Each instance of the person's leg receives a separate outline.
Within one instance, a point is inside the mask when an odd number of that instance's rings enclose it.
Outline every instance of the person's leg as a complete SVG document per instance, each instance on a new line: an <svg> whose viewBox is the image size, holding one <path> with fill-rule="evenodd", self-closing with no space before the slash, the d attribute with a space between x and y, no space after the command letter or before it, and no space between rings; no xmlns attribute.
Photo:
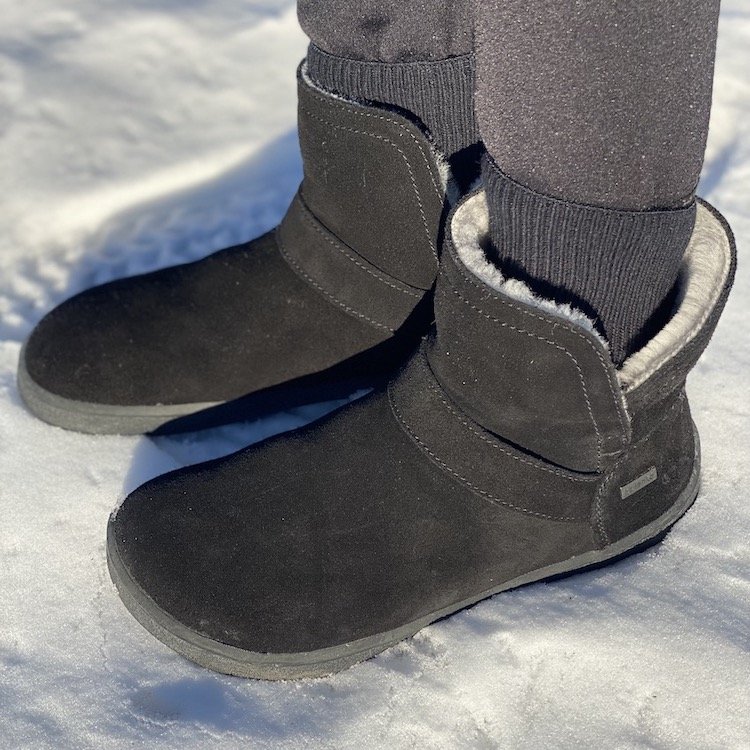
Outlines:
<svg viewBox="0 0 750 750"><path fill-rule="evenodd" d="M307 61L308 72L313 81L325 89L351 99L367 100L397 107L406 111L421 121L440 150L449 156L476 142L478 137L473 108L474 68L471 0L438 0L434 2L397 2L393 0L300 0L298 7L300 23L311 40Z"/></svg>
<svg viewBox="0 0 750 750"><path fill-rule="evenodd" d="M578 0L570 4L551 0L477 0L477 117L489 153L484 166L496 260L511 274L527 279L540 294L573 303L594 317L608 340L614 362L620 363L648 337L650 320L669 296L694 222L694 194L703 159L709 116L719 0Z"/></svg>
<svg viewBox="0 0 750 750"><path fill-rule="evenodd" d="M471 0L413 0L405 2L401 0L298 0L298 14L301 26L315 45L335 55L361 61L402 62L433 61L465 54L472 50Z"/></svg>

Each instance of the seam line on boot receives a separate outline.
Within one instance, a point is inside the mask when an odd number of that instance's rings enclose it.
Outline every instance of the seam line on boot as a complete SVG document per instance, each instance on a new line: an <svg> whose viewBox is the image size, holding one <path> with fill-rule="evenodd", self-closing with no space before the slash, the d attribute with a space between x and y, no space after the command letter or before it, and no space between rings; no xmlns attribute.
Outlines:
<svg viewBox="0 0 750 750"><path fill-rule="evenodd" d="M538 335L524 329L518 328L487 313L462 296L454 286L449 284L451 291L464 303L484 317L498 324L502 327L521 333L550 345L561 351L568 356L573 363L577 371L585 402L596 435L597 445L597 470L601 470L602 464L602 451L603 439L593 412L582 369L574 355L563 347L547 338Z"/></svg>
<svg viewBox="0 0 750 750"><path fill-rule="evenodd" d="M391 334L395 333L395 329L391 328L384 324L374 320L350 307L338 299L324 288L308 275L288 253L278 231L276 233L277 241L281 255L298 274L314 287L331 302L353 315L366 321L374 326Z"/></svg>
<svg viewBox="0 0 750 750"><path fill-rule="evenodd" d="M355 103L351 108L335 102L328 98L336 95L318 93L309 83L307 78L304 79L308 83L310 95L322 102L328 107L337 109L344 112L360 117L382 121L392 124L407 135L416 145L427 167L429 176L437 197L442 201L444 198L443 194L432 172L430 161L424 151L423 146L412 132L404 125L393 118L382 115L376 115L372 113L360 111L354 108L356 106L362 106Z"/></svg>
<svg viewBox="0 0 750 750"><path fill-rule="evenodd" d="M433 382L428 382L428 387L433 391L443 404L448 411L452 414L470 431L491 447L507 455L514 460L530 466L534 469L550 473L571 482L588 483L595 483L600 481L600 477L582 477L570 476L563 471L539 464L516 455L510 450L492 441L480 432L451 405L438 385Z"/></svg>
<svg viewBox="0 0 750 750"><path fill-rule="evenodd" d="M425 453L444 470L456 478L464 485L490 502L532 516L554 521L582 523L588 521L590 524L590 516L577 517L573 516L555 516L542 513L507 502L475 485L465 477L454 470L435 454L411 429L394 401L389 387L388 392L388 401L394 414L402 428L419 449Z"/></svg>
<svg viewBox="0 0 750 750"><path fill-rule="evenodd" d="M603 508L604 493L609 486L618 469L625 463L630 456L630 454L626 452L615 462L598 489L595 496L593 506L593 525L595 532L599 534L600 538L600 542L604 547L610 544L611 540L604 525ZM682 408L686 400L686 396L683 390L678 398L659 421L647 434L642 437L640 442L649 438L664 422L670 418L672 414L678 407Z"/></svg>
<svg viewBox="0 0 750 750"><path fill-rule="evenodd" d="M622 430L620 441L622 445L627 445L629 438L630 428L623 418L623 410L627 414L625 402L621 392L619 399L610 378L607 365L602 354L587 337L575 329L572 324L568 324L561 319L560 324L568 331L585 342L594 352L602 366L615 407ZM485 292L489 290L493 292L492 288L472 278L468 271L463 268L463 264L460 258L456 258L456 266L459 272L466 281L479 290ZM548 320L526 309L521 305L515 302L506 295L503 295L503 302L524 315L548 324Z"/></svg>
<svg viewBox="0 0 750 750"><path fill-rule="evenodd" d="M335 240L326 233L328 231L321 227L318 221L300 198L300 202L302 210L300 213L304 221L310 225L319 235L339 253L345 258L350 261L377 280L391 288L404 294L420 300L424 296L425 291L418 292L412 289L405 289L398 286L366 266L351 254L352 251L348 251L344 243Z"/></svg>
<svg viewBox="0 0 750 750"><path fill-rule="evenodd" d="M398 151L405 163L409 172L409 176L417 202L428 246L432 254L437 258L437 251L433 240L430 233L423 204L410 162L404 151L394 142L380 135L362 130L359 130L335 124L321 118L305 109L301 110L311 119L315 120L328 127L374 138L388 144Z"/></svg>

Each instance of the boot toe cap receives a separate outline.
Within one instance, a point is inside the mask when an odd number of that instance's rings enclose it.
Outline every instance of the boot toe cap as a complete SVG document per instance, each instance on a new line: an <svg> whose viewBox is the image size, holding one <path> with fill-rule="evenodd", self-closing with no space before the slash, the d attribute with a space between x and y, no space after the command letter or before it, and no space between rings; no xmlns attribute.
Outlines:
<svg viewBox="0 0 750 750"><path fill-rule="evenodd" d="M108 295L105 289L97 288L83 293L63 303L52 311L36 326L25 345L23 365L30 379L40 388L59 397L76 401L107 404L132 401L133 379L139 363L133 360L138 349L134 333L125 322L123 312L127 310L116 297Z"/></svg>
<svg viewBox="0 0 750 750"><path fill-rule="evenodd" d="M433 520L429 497L415 493L401 482L409 474L429 485L438 480L393 421L385 395L379 393L319 423L249 448L231 456L153 479L130 495L110 521L110 535L131 587L137 587L136 595L149 598L169 618L201 636L255 654L300 654L335 647L380 633L418 617L432 602L414 595L415 581L433 579L434 538L449 529L448 519ZM372 474L380 433L387 448L385 461L393 463L394 474L375 483ZM398 576L395 565L403 565L410 575ZM408 516L417 516L417 532Z"/></svg>

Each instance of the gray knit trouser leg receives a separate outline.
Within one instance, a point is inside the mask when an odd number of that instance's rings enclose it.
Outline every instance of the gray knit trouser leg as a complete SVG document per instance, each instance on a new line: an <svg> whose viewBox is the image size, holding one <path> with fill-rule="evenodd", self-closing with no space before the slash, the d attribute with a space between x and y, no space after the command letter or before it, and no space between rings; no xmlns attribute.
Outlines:
<svg viewBox="0 0 750 750"><path fill-rule="evenodd" d="M298 14L301 25L311 40L307 61L309 75L322 88L349 98L365 100L398 107L417 118L430 134L439 150L448 157L476 143L479 138L474 112L475 71L470 0L298 0Z"/></svg>
<svg viewBox="0 0 750 750"><path fill-rule="evenodd" d="M694 195L703 160L710 108L719 0L572 0L476 0L477 58L477 115L488 154L483 168L490 207L491 229L497 261L514 275L527 279L543 294L576 304L595 317L609 342L613 359L618 365L649 336L667 313L678 269L695 220Z"/></svg>
<svg viewBox="0 0 750 750"><path fill-rule="evenodd" d="M397 105L419 117L445 152L450 154L477 140L471 95L475 74L478 129L488 150L483 167L489 205L494 260L510 274L527 280L541 294L574 304L594 317L610 344L613 360L619 364L663 321L695 216L694 194L703 159L710 107L719 0L445 0L299 0L299 19L312 41L308 63L311 76L324 87L344 95Z"/></svg>

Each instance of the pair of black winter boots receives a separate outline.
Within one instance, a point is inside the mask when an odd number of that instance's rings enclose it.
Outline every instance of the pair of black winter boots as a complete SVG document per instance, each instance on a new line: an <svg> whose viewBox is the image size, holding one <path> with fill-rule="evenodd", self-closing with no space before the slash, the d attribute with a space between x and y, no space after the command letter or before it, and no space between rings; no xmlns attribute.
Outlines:
<svg viewBox="0 0 750 750"><path fill-rule="evenodd" d="M699 487L699 446L684 391L685 380L717 324L733 279L735 259L731 231L718 213L702 201L684 260L672 316L651 340L616 370L605 343L585 317L533 295L518 281L507 281L487 259L488 209L481 188L448 207L451 175L420 127L399 112L331 96L299 78L299 127L305 179L280 227L259 239L188 264L90 289L59 306L38 325L24 348L19 369L19 389L32 412L54 425L94 433L151 433L193 429L344 395L362 386L374 386L372 394L305 428L264 441L233 455L158 477L133 492L109 520L107 551L110 572L126 607L153 635L199 664L229 674L274 679L329 674L372 656L435 620L501 591L603 563L658 541L694 501Z"/></svg>

